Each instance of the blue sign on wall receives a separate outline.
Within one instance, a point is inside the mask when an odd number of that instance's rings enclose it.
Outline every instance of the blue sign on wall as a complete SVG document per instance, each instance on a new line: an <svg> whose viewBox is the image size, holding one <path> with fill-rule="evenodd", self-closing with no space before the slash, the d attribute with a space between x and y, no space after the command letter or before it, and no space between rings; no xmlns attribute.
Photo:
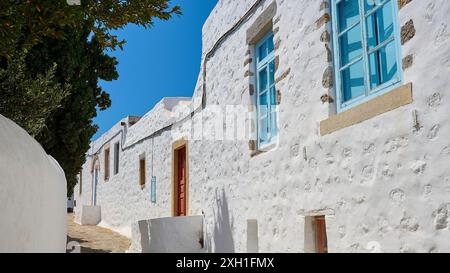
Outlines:
<svg viewBox="0 0 450 273"><path fill-rule="evenodd" d="M156 203L156 176L153 176L151 180L151 201L152 203Z"/></svg>

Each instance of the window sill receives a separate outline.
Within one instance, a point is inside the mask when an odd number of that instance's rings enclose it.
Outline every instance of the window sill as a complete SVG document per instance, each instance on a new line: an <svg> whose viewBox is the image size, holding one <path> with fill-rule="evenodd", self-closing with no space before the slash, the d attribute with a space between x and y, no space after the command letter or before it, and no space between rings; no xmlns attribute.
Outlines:
<svg viewBox="0 0 450 273"><path fill-rule="evenodd" d="M321 136L328 135L340 130L357 124L398 108L413 103L412 88L412 83L408 83L393 90L387 93L346 111L333 116L320 122L320 132Z"/></svg>

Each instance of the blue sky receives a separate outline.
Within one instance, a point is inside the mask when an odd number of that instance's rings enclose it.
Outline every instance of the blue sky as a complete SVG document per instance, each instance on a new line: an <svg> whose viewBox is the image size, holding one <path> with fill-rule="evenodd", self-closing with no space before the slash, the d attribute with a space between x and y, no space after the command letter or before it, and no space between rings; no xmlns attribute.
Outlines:
<svg viewBox="0 0 450 273"><path fill-rule="evenodd" d="M100 82L101 86L111 95L112 105L108 110L99 112L94 121L100 128L93 139L97 138L121 119L129 115L141 116L148 112L158 102L164 97L192 96L199 72L201 59L201 32L203 24L218 0L172 0L172 5L177 4L181 6L183 15L175 17L168 21L156 21L154 27L146 30L130 24L123 30L117 32L118 36L127 41L123 51L109 52L110 55L117 57L119 64L117 68L119 73L119 79L112 82Z"/></svg>

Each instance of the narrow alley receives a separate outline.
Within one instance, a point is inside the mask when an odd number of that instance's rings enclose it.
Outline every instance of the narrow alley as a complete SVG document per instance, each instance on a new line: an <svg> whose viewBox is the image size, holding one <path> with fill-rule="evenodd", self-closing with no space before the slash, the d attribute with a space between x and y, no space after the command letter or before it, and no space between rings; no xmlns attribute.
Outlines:
<svg viewBox="0 0 450 273"><path fill-rule="evenodd" d="M67 248L67 253L125 253L128 249L130 245L130 240L123 236L110 230L96 226L83 226L79 225L74 222L74 213L67 214L68 229Z"/></svg>

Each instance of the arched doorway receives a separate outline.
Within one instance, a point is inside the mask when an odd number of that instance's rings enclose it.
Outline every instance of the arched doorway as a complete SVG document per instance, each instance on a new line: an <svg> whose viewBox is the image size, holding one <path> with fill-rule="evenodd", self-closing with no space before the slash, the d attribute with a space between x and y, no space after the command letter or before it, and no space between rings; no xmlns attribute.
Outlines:
<svg viewBox="0 0 450 273"><path fill-rule="evenodd" d="M93 165L92 163L93 168L92 173L92 198L91 200L92 206L96 206L97 204L97 188L99 175L100 169L100 165L99 161L97 157L96 156L93 160Z"/></svg>

